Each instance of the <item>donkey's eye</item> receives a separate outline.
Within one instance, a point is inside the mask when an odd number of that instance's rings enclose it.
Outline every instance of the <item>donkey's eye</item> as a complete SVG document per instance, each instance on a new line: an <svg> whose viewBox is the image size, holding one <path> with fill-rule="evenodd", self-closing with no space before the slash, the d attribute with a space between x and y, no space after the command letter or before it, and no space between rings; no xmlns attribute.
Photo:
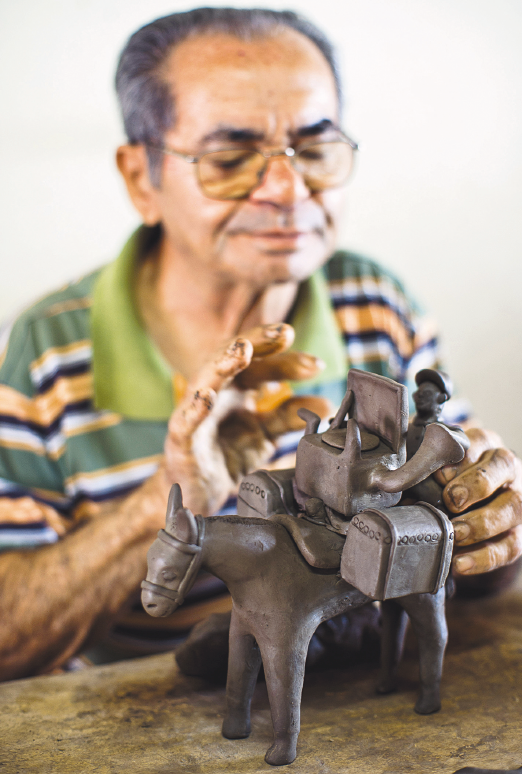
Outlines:
<svg viewBox="0 0 522 774"><path fill-rule="evenodd" d="M170 570L164 570L162 573L163 579L166 581L172 581L176 579L178 575L174 572Z"/></svg>

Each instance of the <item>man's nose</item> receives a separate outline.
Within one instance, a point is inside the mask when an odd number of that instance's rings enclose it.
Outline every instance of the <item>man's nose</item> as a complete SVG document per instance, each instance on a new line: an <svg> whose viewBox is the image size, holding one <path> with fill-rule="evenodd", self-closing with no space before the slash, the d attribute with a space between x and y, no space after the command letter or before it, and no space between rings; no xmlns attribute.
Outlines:
<svg viewBox="0 0 522 774"><path fill-rule="evenodd" d="M250 195L251 201L272 203L281 206L289 206L309 198L310 191L303 178L293 167L289 158L283 155L271 157L268 161L268 165L261 183Z"/></svg>

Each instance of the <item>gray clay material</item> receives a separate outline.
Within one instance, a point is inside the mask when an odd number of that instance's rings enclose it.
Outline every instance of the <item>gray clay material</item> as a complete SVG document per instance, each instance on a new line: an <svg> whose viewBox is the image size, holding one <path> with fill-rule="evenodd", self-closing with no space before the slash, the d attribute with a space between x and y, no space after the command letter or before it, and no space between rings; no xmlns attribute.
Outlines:
<svg viewBox="0 0 522 774"><path fill-rule="evenodd" d="M440 707L439 690L447 635L444 586L452 553L453 530L447 516L430 503L396 506L404 490L413 488L443 465L459 462L466 452L458 431L437 421L425 424L415 452L407 459L408 418L406 388L386 378L351 369L346 395L328 430L319 434L319 418L310 411L300 412L308 427L299 444L295 471L259 471L244 478L239 490L238 516L201 518L183 507L180 487L174 484L169 500L165 527L149 550L147 579L142 583L142 601L147 613L157 617L169 615L182 601L201 567L225 582L233 600L230 630L226 713L222 728L223 736L234 740L250 734L250 705L259 669L263 662L275 738L264 759L274 766L294 761L300 724L300 705L306 655L311 637L321 622L375 599L382 600L382 657L378 692L385 693L394 690L408 615L419 642L420 692L414 709L421 714L436 712Z"/></svg>

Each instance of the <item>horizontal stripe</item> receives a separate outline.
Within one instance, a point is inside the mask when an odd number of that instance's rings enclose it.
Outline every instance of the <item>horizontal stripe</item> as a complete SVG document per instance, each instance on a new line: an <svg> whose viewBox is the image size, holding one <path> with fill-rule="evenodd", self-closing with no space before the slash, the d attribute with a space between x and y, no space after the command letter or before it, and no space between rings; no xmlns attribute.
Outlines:
<svg viewBox="0 0 522 774"><path fill-rule="evenodd" d="M15 528L11 528L4 529L0 524L0 551L9 549L34 547L56 543L59 538L57 533L51 528L46 525L41 527L34 527L31 529L24 529L24 525L19 525Z"/></svg>
<svg viewBox="0 0 522 774"><path fill-rule="evenodd" d="M401 319L396 312L388 307L375 304L370 304L360 307L343 306L336 309L335 314L343 331L348 332L350 336L364 334L373 334L378 333L388 335L393 342L394 348L402 358L409 358L413 353L412 329L404 325Z"/></svg>
<svg viewBox="0 0 522 774"><path fill-rule="evenodd" d="M394 303L386 296L372 295L359 295L352 298L343 296L333 302L333 308L336 310L346 307L352 307L358 309L374 306L386 308L395 314L402 324L412 336L414 331L410 316L407 309L403 309L398 305Z"/></svg>
<svg viewBox="0 0 522 774"><path fill-rule="evenodd" d="M44 504L49 505L54 508L59 508L68 507L70 503L70 498L66 498L64 494L37 487L30 489L30 494L33 499ZM28 490L20 485L2 478L0 478L0 497L12 499L16 499L28 496Z"/></svg>
<svg viewBox="0 0 522 774"><path fill-rule="evenodd" d="M14 428L6 426L0 426L0 445L5 448L29 451L42 456L46 455L47 449L40 436L33 432L25 428Z"/></svg>
<svg viewBox="0 0 522 774"><path fill-rule="evenodd" d="M413 375L418 371L427 368L432 368L437 367L438 363L433 361L436 359L438 348L438 338L433 338L425 343L416 350L410 359L409 364L409 369Z"/></svg>
<svg viewBox="0 0 522 774"><path fill-rule="evenodd" d="M57 432L61 432L68 438L83 432L91 432L95 430L116 425L122 421L122 416L105 411L95 412L92 408L92 404L89 400L85 400L63 406L63 413L48 425L41 425L35 422L23 420L15 416L0 415L0 427L26 429L35 433L44 440L53 437Z"/></svg>
<svg viewBox="0 0 522 774"><path fill-rule="evenodd" d="M92 346L89 340L83 340L60 347L55 347L47 349L44 354L30 364L29 368L34 385L37 390L42 391L41 386L61 371L79 365L90 365L92 357Z"/></svg>
<svg viewBox="0 0 522 774"><path fill-rule="evenodd" d="M59 378L47 392L31 399L10 387L5 385L0 385L0 404L3 416L10 416L18 419L26 423L32 423L42 426L48 426L63 413L67 405L91 398L92 394L92 375L89 373L69 378Z"/></svg>
<svg viewBox="0 0 522 774"><path fill-rule="evenodd" d="M80 298L74 298L58 302L50 306L45 310L44 317L49 318L64 313L90 308L92 305L92 299L89 297L84 297Z"/></svg>
<svg viewBox="0 0 522 774"><path fill-rule="evenodd" d="M163 455L156 455L148 459L134 460L111 467L88 473L84 472L76 474L66 479L64 488L66 493L72 497L77 497L80 493L92 498L96 496L105 495L112 491L119 490L123 487L135 486L147 479L156 472Z"/></svg>
<svg viewBox="0 0 522 774"><path fill-rule="evenodd" d="M62 367L40 383L36 388L36 393L46 393L52 389L54 383L63 379L89 374L92 371L90 362L81 362Z"/></svg>
<svg viewBox="0 0 522 774"><path fill-rule="evenodd" d="M101 412L87 412L84 414L67 414L64 418L63 427L65 436L68 438L83 434L94 432L101 429L112 427L121 423L122 419L120 415L106 411Z"/></svg>

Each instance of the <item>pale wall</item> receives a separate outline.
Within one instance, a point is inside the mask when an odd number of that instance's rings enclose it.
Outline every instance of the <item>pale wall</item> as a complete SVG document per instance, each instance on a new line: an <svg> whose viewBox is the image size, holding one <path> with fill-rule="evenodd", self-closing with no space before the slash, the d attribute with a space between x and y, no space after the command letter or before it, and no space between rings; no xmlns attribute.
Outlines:
<svg viewBox="0 0 522 774"><path fill-rule="evenodd" d="M364 145L350 192L350 208L341 243L372 256L397 270L441 323L451 373L487 425L499 430L510 445L522 453L522 424L517 410L522 389L521 228L522 182L522 2L518 0L346 0L342 2L302 0L295 6L324 27L341 49L349 107L344 125ZM112 89L112 78L118 51L134 28L156 16L188 7L176 0L31 0L25 3L2 0L0 7L1 137L0 148L3 281L0 290L0 317L5 317L48 289L113 257L136 221L113 165L113 150L122 137ZM286 2L257 3L286 8Z"/></svg>

